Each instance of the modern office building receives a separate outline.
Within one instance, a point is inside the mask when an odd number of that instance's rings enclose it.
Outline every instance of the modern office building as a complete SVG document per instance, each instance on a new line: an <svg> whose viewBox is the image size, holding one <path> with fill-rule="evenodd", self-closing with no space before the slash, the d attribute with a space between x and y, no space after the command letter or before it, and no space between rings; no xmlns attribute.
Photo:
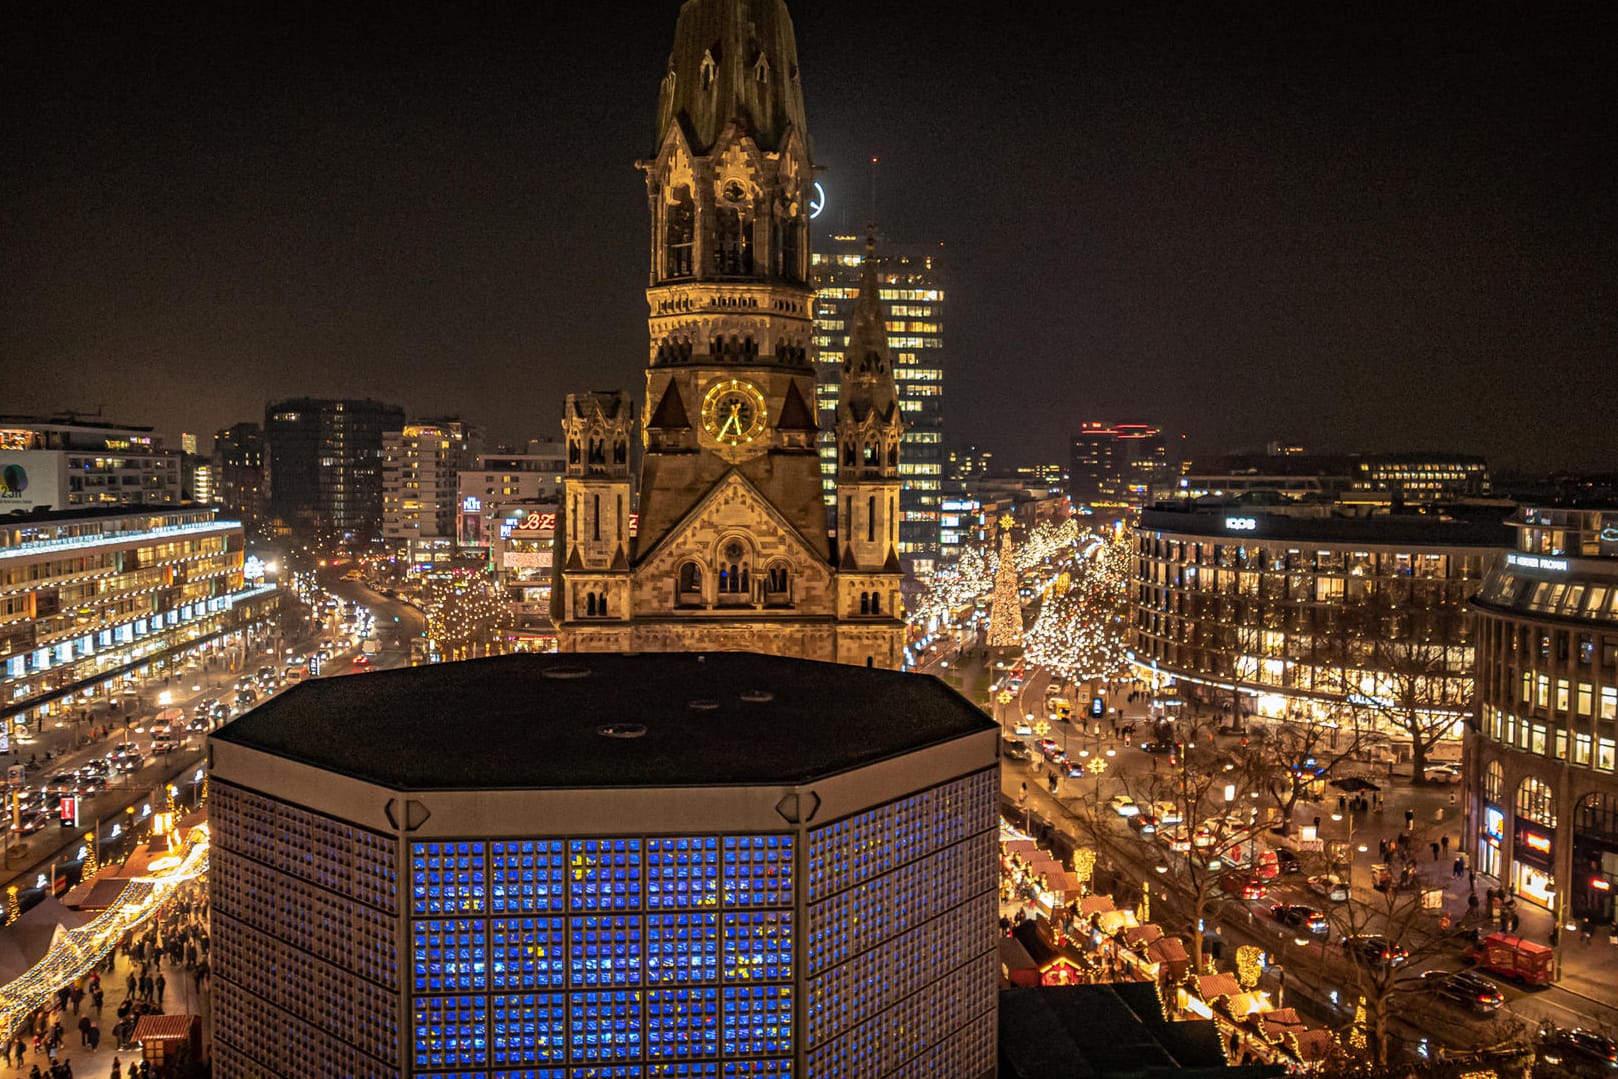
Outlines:
<svg viewBox="0 0 1618 1079"><path fill-rule="evenodd" d="M411 563L445 561L455 555L460 497L460 476L481 450L482 430L457 419L440 419L408 424L396 431L383 432L382 488L383 498L382 534L385 545L403 552Z"/></svg>
<svg viewBox="0 0 1618 1079"><path fill-rule="evenodd" d="M357 547L372 544L380 538L382 515L382 462L384 433L404 429L403 409L372 400L339 400L302 398L273 403L266 408L264 433L268 512L278 532L309 539L330 540Z"/></svg>
<svg viewBox="0 0 1618 1079"><path fill-rule="evenodd" d="M1467 779L1470 844L1477 870L1523 898L1571 918L1612 925L1618 888L1618 501L1598 504L1522 506L1514 518L1515 538L1472 603L1477 615L1478 720L1468 738Z"/></svg>
<svg viewBox="0 0 1618 1079"><path fill-rule="evenodd" d="M458 477L459 542L463 550L487 552L497 537L498 524L508 516L507 509L542 503L555 503L560 497L566 465L565 446L560 440L531 440L523 452L498 451L480 454Z"/></svg>
<svg viewBox="0 0 1618 1079"><path fill-rule="evenodd" d="M1229 702L1240 694L1246 708L1264 716L1339 719L1358 702L1360 721L1371 724L1401 708L1411 716L1454 717L1446 737L1460 738L1462 721L1472 713L1472 633L1466 605L1496 561L1509 530L1500 522L1367 512L1349 517L1347 507L1233 500L1224 504L1162 504L1142 512L1133 528L1136 556L1133 605L1134 658L1141 675L1160 682L1170 679L1187 684L1188 695Z"/></svg>
<svg viewBox="0 0 1618 1079"><path fill-rule="evenodd" d="M908 575L930 575L939 558L941 502L946 459L943 447L945 352L945 265L943 244L904 244L881 240L875 257L882 308L905 427L900 471L904 481L900 496L900 557ZM818 378L817 404L822 420L822 473L829 480L835 480L835 448L831 430L838 406L841 370L859 293L866 237L834 233L821 241L811 258L811 276L816 292L814 325ZM829 506L834 493L829 485L826 496Z"/></svg>
<svg viewBox="0 0 1618 1079"><path fill-rule="evenodd" d="M20 510L66 510L79 507L180 504L185 498L181 452L164 450L161 439L148 428L66 419L42 419L0 416L0 514Z"/></svg>
<svg viewBox="0 0 1618 1079"><path fill-rule="evenodd" d="M1154 499L1217 497L1230 497L1253 492L1276 492L1289 499L1323 498L1347 503L1407 507L1444 505L1466 500L1482 500L1494 496L1489 469L1482 457L1449 452L1337 455L1313 455L1287 448L1282 452L1225 456L1190 469L1183 475L1165 474L1153 486Z"/></svg>
<svg viewBox="0 0 1618 1079"><path fill-rule="evenodd" d="M175 669L206 651L245 647L245 642L270 629L279 602L276 588L244 579L244 535L239 522L217 519L215 508L111 507L62 511L39 511L0 517L0 707L6 726L39 723L121 693L127 677Z"/></svg>
<svg viewBox="0 0 1618 1079"><path fill-rule="evenodd" d="M1114 508L1144 505L1150 501L1154 487L1176 471L1169 459L1168 445L1160 429L1146 424L1094 422L1084 422L1079 433L1071 437L1068 474L1069 494L1075 504Z"/></svg>
<svg viewBox="0 0 1618 1079"><path fill-rule="evenodd" d="M225 515L241 521L250 539L258 537L266 512L265 491L263 429L257 422L242 422L215 433L213 447L214 503L220 506Z"/></svg>
<svg viewBox="0 0 1618 1079"><path fill-rule="evenodd" d="M934 678L741 653L512 656L303 683L222 729L209 740L215 1073L224 1079L312 1076L784 1077L933 1075L977 1079L993 1075L996 1048L998 727Z"/></svg>

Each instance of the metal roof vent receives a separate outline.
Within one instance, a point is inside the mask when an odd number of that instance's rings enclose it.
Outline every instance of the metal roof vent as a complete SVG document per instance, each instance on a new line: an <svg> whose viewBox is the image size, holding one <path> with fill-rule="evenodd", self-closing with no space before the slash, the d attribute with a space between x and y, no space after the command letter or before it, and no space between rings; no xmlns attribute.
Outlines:
<svg viewBox="0 0 1618 1079"><path fill-rule="evenodd" d="M646 725L635 723L620 723L604 725L597 728L597 733L604 737L620 739L629 739L643 737L647 732Z"/></svg>
<svg viewBox="0 0 1618 1079"><path fill-rule="evenodd" d="M720 707L718 700L708 699L694 699L689 702L689 707L693 710L705 711L716 710Z"/></svg>
<svg viewBox="0 0 1618 1079"><path fill-rule="evenodd" d="M592 672L587 668L571 666L546 667L542 672L542 676L549 679L566 680L574 680L589 677Z"/></svg>
<svg viewBox="0 0 1618 1079"><path fill-rule="evenodd" d="M745 702L752 703L767 703L774 700L773 692L763 689L752 689L741 692L740 699Z"/></svg>

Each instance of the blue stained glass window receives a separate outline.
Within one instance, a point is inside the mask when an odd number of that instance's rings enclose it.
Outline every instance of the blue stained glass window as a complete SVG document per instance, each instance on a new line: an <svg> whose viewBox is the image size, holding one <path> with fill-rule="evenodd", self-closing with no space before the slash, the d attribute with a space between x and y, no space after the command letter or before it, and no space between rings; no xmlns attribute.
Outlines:
<svg viewBox="0 0 1618 1079"><path fill-rule="evenodd" d="M723 888L725 905L729 907L786 906L792 904L793 837L788 835L768 835L764 836L726 836L723 841Z"/></svg>
<svg viewBox="0 0 1618 1079"><path fill-rule="evenodd" d="M582 1068L575 1068L569 1071L569 1079L642 1079L643 1071L639 1065L610 1065L608 1066L594 1066Z"/></svg>
<svg viewBox="0 0 1618 1079"><path fill-rule="evenodd" d="M491 1002L491 1062L496 1065L564 1063L566 1058L566 1008L563 993L546 994L495 995Z"/></svg>
<svg viewBox="0 0 1618 1079"><path fill-rule="evenodd" d="M647 843L647 909L687 909L719 906L719 842L717 836L650 839Z"/></svg>
<svg viewBox="0 0 1618 1079"><path fill-rule="evenodd" d="M646 1028L647 1056L651 1059L714 1057L718 1055L718 991L713 988L677 988L648 991L646 995Z"/></svg>
<svg viewBox="0 0 1618 1079"><path fill-rule="evenodd" d="M724 1079L792 1079L792 1061L788 1059L758 1060L730 1061L724 1064Z"/></svg>
<svg viewBox="0 0 1618 1079"><path fill-rule="evenodd" d="M646 1072L647 1079L718 1079L720 1065L716 1062L695 1062L680 1061L654 1063L647 1065Z"/></svg>
<svg viewBox="0 0 1618 1079"><path fill-rule="evenodd" d="M484 924L481 920L451 919L435 919L413 922L413 961L414 987L417 992L444 993L475 992L487 989L487 953Z"/></svg>
<svg viewBox="0 0 1618 1079"><path fill-rule="evenodd" d="M483 844L464 842L421 842L412 845L412 870L413 912L418 915L455 915L484 913L486 905L486 864Z"/></svg>
<svg viewBox="0 0 1618 1079"><path fill-rule="evenodd" d="M632 910L641 908L641 876L642 872L641 841L637 838L571 840L568 852L568 883L569 909L578 912L605 910Z"/></svg>
<svg viewBox="0 0 1618 1079"><path fill-rule="evenodd" d="M591 987L639 984L643 982L641 959L643 941L642 918L638 915L609 915L572 918L569 923L570 986Z"/></svg>
<svg viewBox="0 0 1618 1079"><path fill-rule="evenodd" d="M792 914L788 911L753 911L749 912L726 912L723 917L724 976L727 981L768 981L789 980L792 975Z"/></svg>
<svg viewBox="0 0 1618 1079"><path fill-rule="evenodd" d="M562 1068L539 1068L533 1069L517 1068L506 1070L500 1070L492 1072L492 1079L568 1079L568 1072Z"/></svg>
<svg viewBox="0 0 1618 1079"><path fill-rule="evenodd" d="M720 941L718 914L706 912L647 915L646 946L646 980L648 984L683 984L718 981Z"/></svg>
<svg viewBox="0 0 1618 1079"><path fill-rule="evenodd" d="M487 1063L488 1037L488 1021L486 997L415 997L413 1015L414 1037L414 1061L417 1068L430 1067L481 1066Z"/></svg>
<svg viewBox="0 0 1618 1079"><path fill-rule="evenodd" d="M792 991L790 986L728 986L723 990L724 1010L724 1053L728 1056L759 1055L791 1052Z"/></svg>
<svg viewBox="0 0 1618 1079"><path fill-rule="evenodd" d="M562 912L564 901L567 858L562 840L513 840L491 842L491 912L496 913L533 913Z"/></svg>
<svg viewBox="0 0 1618 1079"><path fill-rule="evenodd" d="M490 943L491 989L498 990L559 989L565 987L566 973L564 919L558 918L497 918L490 921Z"/></svg>
<svg viewBox="0 0 1618 1079"><path fill-rule="evenodd" d="M569 995L569 1043L570 1059L575 1062L592 1063L635 1059L641 1057L642 995L638 989L574 993Z"/></svg>

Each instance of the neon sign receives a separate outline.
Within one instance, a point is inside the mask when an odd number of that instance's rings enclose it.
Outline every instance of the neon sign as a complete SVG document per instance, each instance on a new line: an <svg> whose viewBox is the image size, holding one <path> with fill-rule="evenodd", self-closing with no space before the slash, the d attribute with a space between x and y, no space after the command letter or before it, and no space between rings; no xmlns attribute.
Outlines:
<svg viewBox="0 0 1618 1079"><path fill-rule="evenodd" d="M461 509L465 512L472 513L479 512L482 507L481 500L474 496L468 496L463 499Z"/></svg>
<svg viewBox="0 0 1618 1079"><path fill-rule="evenodd" d="M1497 847L1503 840L1503 811L1493 807L1486 807L1484 816L1485 820L1485 836Z"/></svg>
<svg viewBox="0 0 1618 1079"><path fill-rule="evenodd" d="M1257 531L1257 522L1255 518L1247 517L1226 517L1224 526L1230 531Z"/></svg>
<svg viewBox="0 0 1618 1079"><path fill-rule="evenodd" d="M1530 849L1543 854L1551 854L1551 841L1549 837L1534 832L1524 832L1524 843Z"/></svg>
<svg viewBox="0 0 1618 1079"><path fill-rule="evenodd" d="M826 196L823 185L817 180L813 185L814 193L809 202L809 216L811 220L818 218L825 208Z"/></svg>
<svg viewBox="0 0 1618 1079"><path fill-rule="evenodd" d="M1537 569L1565 572L1570 568L1568 559L1563 558L1554 558L1513 553L1507 553L1506 558L1507 564L1524 568Z"/></svg>

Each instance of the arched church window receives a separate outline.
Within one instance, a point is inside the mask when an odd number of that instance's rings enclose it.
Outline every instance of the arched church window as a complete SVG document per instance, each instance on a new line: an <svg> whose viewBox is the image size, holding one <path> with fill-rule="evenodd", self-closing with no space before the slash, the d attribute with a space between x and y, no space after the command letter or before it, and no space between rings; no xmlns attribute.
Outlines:
<svg viewBox="0 0 1618 1079"><path fill-rule="evenodd" d="M604 617L608 615L608 601L607 594L603 592L600 596L598 602L598 615Z"/></svg>
<svg viewBox="0 0 1618 1079"><path fill-rule="evenodd" d="M703 586L702 569L695 561L683 563L680 568L678 576L678 590L682 599L694 596L700 597Z"/></svg>
<svg viewBox="0 0 1618 1079"><path fill-rule="evenodd" d="M780 275L792 281L802 281L801 259L802 241L801 237L803 226L796 218L785 222L782 231L780 266Z"/></svg>
<svg viewBox="0 0 1618 1079"><path fill-rule="evenodd" d="M845 442L843 452L843 462L845 466L853 467L856 463L856 448L854 442Z"/></svg>
<svg viewBox="0 0 1618 1079"><path fill-rule="evenodd" d="M778 596L787 593L789 584L789 569L786 564L778 562L771 565L767 570L766 588L767 592Z"/></svg>
<svg viewBox="0 0 1618 1079"><path fill-rule="evenodd" d="M717 67L711 51L705 51L699 70L699 81L702 89L707 90L712 87L716 79Z"/></svg>
<svg viewBox="0 0 1618 1079"><path fill-rule="evenodd" d="M868 497L867 542L874 542L876 516L876 511L875 507L876 499L874 495Z"/></svg>
<svg viewBox="0 0 1618 1079"><path fill-rule="evenodd" d="M861 592L860 597L860 614L865 615L870 613L870 592Z"/></svg>
<svg viewBox="0 0 1618 1079"><path fill-rule="evenodd" d="M580 447L577 439L570 439L568 443L568 459L570 464L576 464L580 463Z"/></svg>
<svg viewBox="0 0 1618 1079"><path fill-rule="evenodd" d="M694 273L695 228L695 207L689 188L682 185L674 190L672 199L665 208L665 276L670 278L687 277Z"/></svg>
<svg viewBox="0 0 1618 1079"><path fill-rule="evenodd" d="M596 595L593 591L586 594L586 615L593 617L597 614L597 604Z"/></svg>
<svg viewBox="0 0 1618 1079"><path fill-rule="evenodd" d="M898 461L898 446L896 442L889 444L887 454L887 463L890 468L897 467Z"/></svg>
<svg viewBox="0 0 1618 1079"><path fill-rule="evenodd" d="M743 207L735 205L720 205L716 215L717 222L716 251L718 273L729 275L750 275L753 271L751 225L750 216Z"/></svg>
<svg viewBox="0 0 1618 1079"><path fill-rule="evenodd" d="M615 464L624 464L627 460L627 445L625 441L621 440L616 440L614 444L613 459Z"/></svg>
<svg viewBox="0 0 1618 1079"><path fill-rule="evenodd" d="M870 612L873 616L881 614L880 593L873 591L870 598Z"/></svg>
<svg viewBox="0 0 1618 1079"><path fill-rule="evenodd" d="M879 464L879 459L878 450L876 444L868 440L864 446L864 463L868 466L874 466Z"/></svg>

